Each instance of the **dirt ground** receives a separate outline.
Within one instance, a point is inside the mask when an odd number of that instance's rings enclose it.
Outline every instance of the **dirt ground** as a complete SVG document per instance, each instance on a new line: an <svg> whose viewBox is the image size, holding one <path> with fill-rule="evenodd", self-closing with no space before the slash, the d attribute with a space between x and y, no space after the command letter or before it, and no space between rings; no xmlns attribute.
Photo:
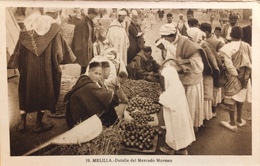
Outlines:
<svg viewBox="0 0 260 166"><path fill-rule="evenodd" d="M196 135L196 141L192 143L193 144L187 148L190 155L252 155L252 128L251 121L247 120L247 124L239 129L236 133L232 132L227 129L220 126L220 120L228 120L228 113L224 110L222 105L217 106L217 117L205 122L203 127L201 127ZM35 122L35 113L29 114L27 118L27 131L21 134L16 131L16 126L19 119L18 92L18 77L8 79L8 91L10 130L10 148L11 156L20 156L37 146L54 137L68 130L65 119L53 119L46 116L44 117L44 121L48 121L54 124L54 128L46 133L35 134L32 132L32 128ZM65 106L63 102L64 95L73 85L79 75L79 67L76 63L62 66L63 73L62 80L62 87L59 102L57 105L58 113L65 113ZM163 20L158 22L146 31L145 37L146 41L146 45L152 46L153 51L153 55L160 64L161 59L159 50L155 48L154 41L159 38L158 30L160 26L166 22L166 18ZM246 103L243 110L244 110L242 118L246 119L251 117L251 104ZM153 154L158 155L162 155L162 153L158 150L160 146L164 146L164 134L159 137L157 151ZM209 21L209 16L202 17L202 13L195 13L195 17L199 19L200 22ZM119 155L135 155L139 153L122 150ZM162 111L158 113L159 121L159 125L163 125ZM214 26L218 25L218 23L215 19ZM174 15L174 21L177 17L176 13ZM46 115L50 114L46 111ZM142 156L146 154L138 154Z"/></svg>

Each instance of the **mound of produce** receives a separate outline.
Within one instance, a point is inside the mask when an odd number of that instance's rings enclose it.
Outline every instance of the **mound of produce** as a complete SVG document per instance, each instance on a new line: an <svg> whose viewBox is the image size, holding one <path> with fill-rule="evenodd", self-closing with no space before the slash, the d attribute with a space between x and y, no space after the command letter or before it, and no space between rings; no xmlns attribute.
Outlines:
<svg viewBox="0 0 260 166"><path fill-rule="evenodd" d="M155 143L155 137L158 137L158 135L161 135L162 133L160 130L150 126L151 125L143 124L138 124L134 122L124 122L126 123L122 123L120 127L123 131L123 138L121 143L126 147L129 148L134 148L142 151L143 150L147 150L151 149L155 146L157 145L158 138L157 139Z"/></svg>
<svg viewBox="0 0 260 166"><path fill-rule="evenodd" d="M142 97L138 95L134 97L129 100L126 110L130 112L132 112L136 110L136 109L141 110L142 110L147 114L151 114L159 112L161 108L161 105L159 103L155 103L153 100L153 99L146 97Z"/></svg>
<svg viewBox="0 0 260 166"><path fill-rule="evenodd" d="M131 112L129 115L132 117L134 122L138 124L148 124L148 122L153 121L154 121L154 118L149 115L147 115L139 111L134 111L136 112Z"/></svg>
<svg viewBox="0 0 260 166"><path fill-rule="evenodd" d="M158 101L159 97L159 93L161 90L160 85L159 83L144 81L146 80L130 80L130 79L126 81L122 87L123 90L127 97L130 98L137 96L137 95L143 97L148 97L152 99L154 101Z"/></svg>

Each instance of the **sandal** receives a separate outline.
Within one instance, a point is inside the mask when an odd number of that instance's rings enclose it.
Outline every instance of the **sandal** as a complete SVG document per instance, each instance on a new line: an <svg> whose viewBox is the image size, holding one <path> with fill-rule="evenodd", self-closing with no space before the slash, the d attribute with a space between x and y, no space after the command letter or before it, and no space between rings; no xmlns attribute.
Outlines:
<svg viewBox="0 0 260 166"><path fill-rule="evenodd" d="M47 124L42 122L40 128L38 129L33 128L33 132L36 133L40 133L48 131L52 129L53 128L53 124Z"/></svg>

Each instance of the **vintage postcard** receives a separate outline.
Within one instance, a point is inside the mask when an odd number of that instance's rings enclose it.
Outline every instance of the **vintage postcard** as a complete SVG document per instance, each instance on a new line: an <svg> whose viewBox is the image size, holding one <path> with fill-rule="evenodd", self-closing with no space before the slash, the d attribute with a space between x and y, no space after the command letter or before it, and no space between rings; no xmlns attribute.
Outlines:
<svg viewBox="0 0 260 166"><path fill-rule="evenodd" d="M260 6L258 2L214 2L130 1L2 1L0 9L1 40L0 45L1 98L2 104L0 158L2 166L25 165L124 165L260 165L260 122L259 85L259 62L258 51L260 26L259 22Z"/></svg>

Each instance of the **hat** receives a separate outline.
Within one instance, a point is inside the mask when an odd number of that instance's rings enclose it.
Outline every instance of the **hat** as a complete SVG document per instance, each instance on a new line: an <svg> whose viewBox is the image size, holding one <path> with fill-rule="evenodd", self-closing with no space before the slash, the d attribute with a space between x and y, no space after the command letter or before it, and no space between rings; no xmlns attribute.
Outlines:
<svg viewBox="0 0 260 166"><path fill-rule="evenodd" d="M177 26L175 24L171 23L169 24L165 24L160 27L159 32L160 35L165 35L176 34L177 32L177 27L176 29Z"/></svg>
<svg viewBox="0 0 260 166"><path fill-rule="evenodd" d="M238 18L239 17L235 14L233 14L229 16L229 20L233 20L233 19L237 20Z"/></svg>
<svg viewBox="0 0 260 166"><path fill-rule="evenodd" d="M124 11L122 10L120 10L119 12L118 10L118 15L125 16L128 14Z"/></svg>
<svg viewBox="0 0 260 166"><path fill-rule="evenodd" d="M235 26L233 27L232 27L230 35L231 37L237 39L241 39L242 37L242 28L239 26Z"/></svg>
<svg viewBox="0 0 260 166"><path fill-rule="evenodd" d="M55 13L61 11L61 8L44 8L44 13Z"/></svg>

